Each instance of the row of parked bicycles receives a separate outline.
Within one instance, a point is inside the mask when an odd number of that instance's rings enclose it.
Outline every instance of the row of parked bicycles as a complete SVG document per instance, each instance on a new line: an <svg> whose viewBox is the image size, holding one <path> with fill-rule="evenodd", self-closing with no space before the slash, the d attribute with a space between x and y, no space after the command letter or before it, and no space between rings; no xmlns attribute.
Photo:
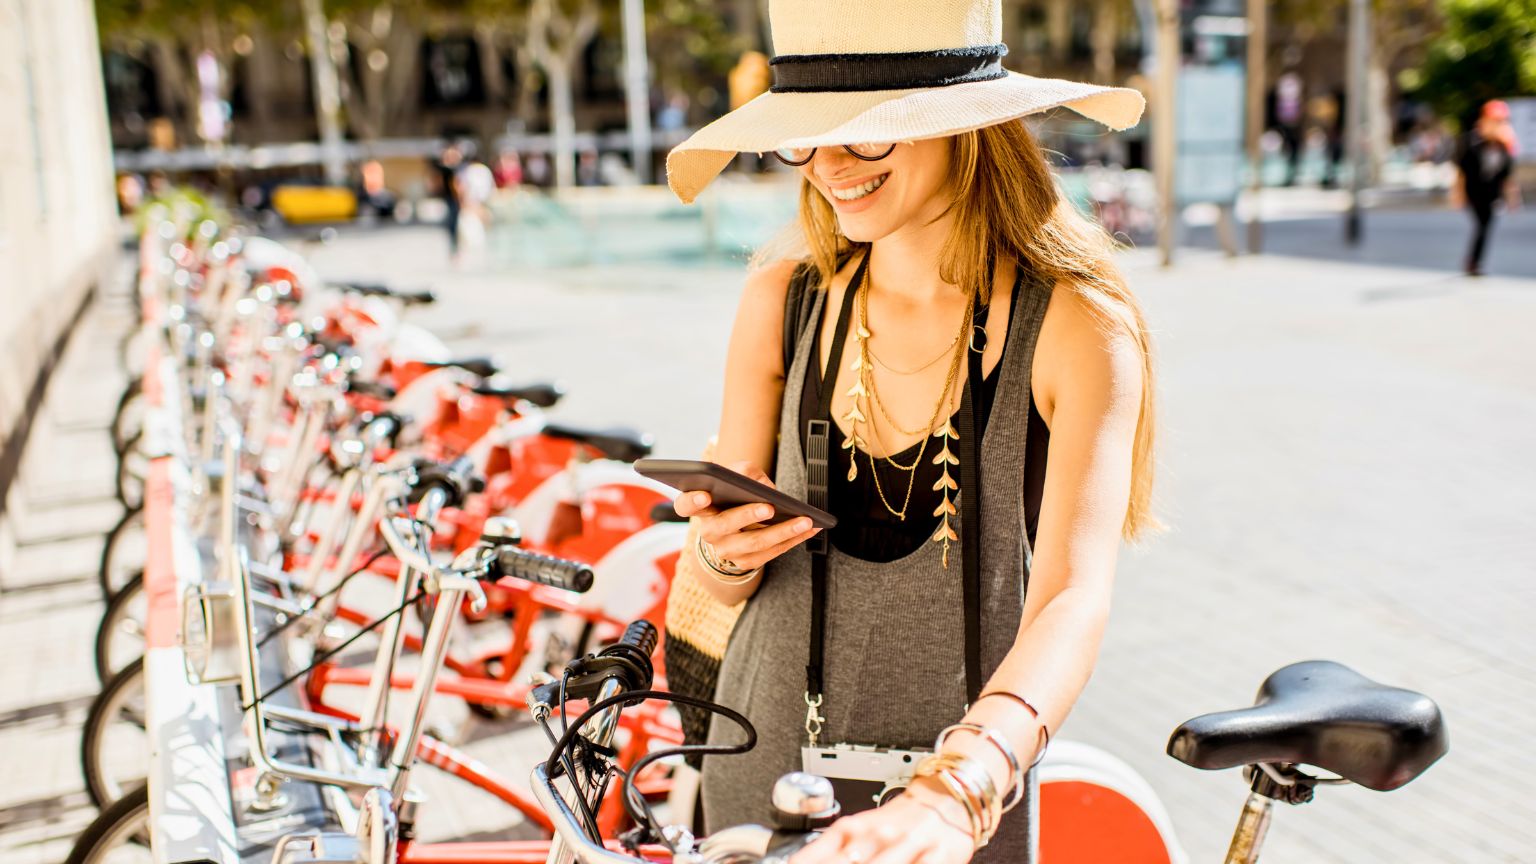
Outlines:
<svg viewBox="0 0 1536 864"><path fill-rule="evenodd" d="M102 684L82 735L81 770L100 815L79 838L68 863L132 861L257 861L278 864L535 864L539 862L783 862L837 812L826 780L793 773L763 793L779 820L696 837L683 739L674 706L690 705L743 728L744 748L756 737L748 719L727 707L667 692L657 630L687 529L671 509L672 490L636 474L628 464L650 453L650 438L627 428L578 428L549 418L563 391L552 382L514 383L488 358L456 358L439 339L406 321L408 308L435 301L431 292L324 280L294 251L260 236L240 236L215 223L166 212L144 232L137 295L144 323L122 346L131 379L111 424L124 516L106 539L99 572L106 604L93 653ZM1283 668L1265 682L1255 707L1194 718L1174 732L1169 754L1201 769L1242 767L1252 790L1227 861L1255 861L1273 802L1303 803L1320 783L1353 782L1384 791L1408 783L1447 749L1439 708L1424 695L1378 685L1337 664L1315 660ZM1185 859L1153 791L1123 763L1093 748L1061 741L1038 770L1045 860L1177 862ZM414 781L426 767L491 794L544 835L535 840L420 842L421 826L436 816ZM542 727L548 755L524 767L487 765L434 732L432 708L454 699L489 723Z"/></svg>

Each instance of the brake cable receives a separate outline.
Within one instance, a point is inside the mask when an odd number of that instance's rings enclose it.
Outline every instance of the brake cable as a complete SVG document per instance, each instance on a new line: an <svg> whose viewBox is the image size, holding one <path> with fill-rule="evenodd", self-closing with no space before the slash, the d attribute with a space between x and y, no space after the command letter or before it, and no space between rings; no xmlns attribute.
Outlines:
<svg viewBox="0 0 1536 864"><path fill-rule="evenodd" d="M373 553L358 567L345 575L336 585L312 599L309 605L298 614L288 618L261 637L257 644L258 648L264 647L271 639L283 633L300 621L308 619L318 609L320 604L341 590L354 577L367 570L390 551L384 546Z"/></svg>
<svg viewBox="0 0 1536 864"><path fill-rule="evenodd" d="M241 706L242 712L248 711L305 675L321 664L327 661L349 647L360 638L403 611L428 592L420 590L413 594L403 603L381 617L373 621L335 647L322 653L306 666L267 690L250 703Z"/></svg>

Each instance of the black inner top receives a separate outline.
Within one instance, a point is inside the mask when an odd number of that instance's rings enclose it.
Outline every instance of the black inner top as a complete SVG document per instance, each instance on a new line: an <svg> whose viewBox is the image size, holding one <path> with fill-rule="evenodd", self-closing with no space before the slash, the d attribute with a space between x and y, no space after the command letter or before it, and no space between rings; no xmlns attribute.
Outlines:
<svg viewBox="0 0 1536 864"><path fill-rule="evenodd" d="M927 542L938 528L940 518L931 515L941 502L941 494L933 488L943 472L930 458L938 453L938 442L930 440L913 482L912 498L903 521L888 511L876 490L868 454L857 450L858 468L856 480L847 480L849 451L842 449L844 438L836 422L830 423L828 509L839 521L830 533L830 543L843 553L870 562L889 562L907 556ZM1031 396L1026 448L1025 495L1026 532L1033 545L1043 491L1050 433ZM821 384L820 342L822 327L818 319L802 391L800 411L802 417L814 417L820 406ZM873 461L886 497L899 510L910 474L890 466L878 456ZM975 434L983 435L994 403L997 381L1009 346L1005 342L1003 356L973 391L980 402L981 427ZM891 457L900 464L912 464L922 441ZM1014 284L1010 316L1017 307L1023 272ZM807 446L805 424L801 424L801 446ZM823 301L821 314L825 316L828 303ZM844 329L849 322L839 321L837 326Z"/></svg>

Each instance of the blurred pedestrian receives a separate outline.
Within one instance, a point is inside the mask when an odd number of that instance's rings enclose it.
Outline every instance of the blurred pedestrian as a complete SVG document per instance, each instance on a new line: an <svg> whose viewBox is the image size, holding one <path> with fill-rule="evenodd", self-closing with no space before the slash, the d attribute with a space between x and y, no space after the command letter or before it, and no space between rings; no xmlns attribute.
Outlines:
<svg viewBox="0 0 1536 864"><path fill-rule="evenodd" d="M459 184L458 173L463 161L462 152L457 145L450 143L444 147L437 158L431 164L437 176L440 194L446 206L444 225L448 233L450 258L456 260L459 252L459 225L461 192Z"/></svg>
<svg viewBox="0 0 1536 864"><path fill-rule="evenodd" d="M494 174L495 184L498 189L516 189L523 181L523 167L518 153L514 150L508 150L501 153L493 170Z"/></svg>
<svg viewBox="0 0 1536 864"><path fill-rule="evenodd" d="M458 227L461 249L473 258L485 247L487 233L492 217L489 204L496 191L496 185L493 170L479 160L465 160L457 175L460 200L460 223Z"/></svg>
<svg viewBox="0 0 1536 864"><path fill-rule="evenodd" d="M603 181L601 176L598 153L594 150L588 149L580 152L578 157L576 181L578 186L601 186Z"/></svg>
<svg viewBox="0 0 1536 864"><path fill-rule="evenodd" d="M1303 83L1300 75L1293 71L1285 73L1278 79L1274 93L1274 104L1276 127L1282 138L1286 168L1284 186L1293 186L1296 182L1299 170L1303 140L1302 127L1304 116Z"/></svg>
<svg viewBox="0 0 1536 864"><path fill-rule="evenodd" d="M384 165L377 159L371 159L364 162L359 168L360 182L360 210L367 218L374 219L387 217L393 214L397 202L396 197L386 186Z"/></svg>
<svg viewBox="0 0 1536 864"><path fill-rule="evenodd" d="M1518 152L1518 144L1509 120L1508 104L1499 100L1492 100L1484 104L1476 123L1464 136L1457 161L1458 178L1451 191L1451 202L1455 207L1467 206L1475 221L1473 237L1464 265L1465 273L1470 276L1482 276L1482 261L1496 205L1502 200L1511 211L1520 205L1519 189L1513 178L1514 159Z"/></svg>
<svg viewBox="0 0 1536 864"><path fill-rule="evenodd" d="M527 182L538 187L546 186L550 182L551 166L547 155L541 152L536 152L527 157L525 169L525 177Z"/></svg>

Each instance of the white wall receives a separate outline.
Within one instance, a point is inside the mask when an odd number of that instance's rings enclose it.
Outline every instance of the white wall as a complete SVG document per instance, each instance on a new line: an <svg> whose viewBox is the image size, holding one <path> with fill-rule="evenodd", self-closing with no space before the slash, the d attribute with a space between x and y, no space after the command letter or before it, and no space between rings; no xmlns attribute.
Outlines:
<svg viewBox="0 0 1536 864"><path fill-rule="evenodd" d="M27 399L59 338L79 308L88 290L106 277L117 241L117 219L98 39L91 0L0 0L0 460L17 442L10 440L24 419ZM0 524L0 547L4 546L4 526Z"/></svg>
<svg viewBox="0 0 1536 864"><path fill-rule="evenodd" d="M38 369L90 286L100 277L115 240L117 220L96 29L90 0L0 0L0 269L0 442L15 428Z"/></svg>

